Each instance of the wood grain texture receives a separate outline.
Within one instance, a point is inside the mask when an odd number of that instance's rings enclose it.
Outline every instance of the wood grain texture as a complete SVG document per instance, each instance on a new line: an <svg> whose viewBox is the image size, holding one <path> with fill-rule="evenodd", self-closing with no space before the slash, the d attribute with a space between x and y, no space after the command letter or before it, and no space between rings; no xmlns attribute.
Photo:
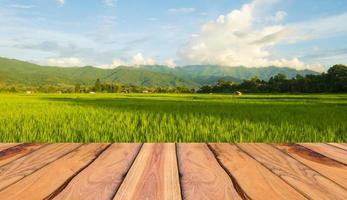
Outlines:
<svg viewBox="0 0 347 200"><path fill-rule="evenodd" d="M24 199L28 200L35 199L44 199L54 192L62 185L72 176L76 173L82 168L95 159L102 150L108 146L105 144L87 144L89 145L84 145L66 155L52 163L44 167L32 174L24 178L18 182L8 187L0 192L0 199L8 199L17 200Z"/></svg>
<svg viewBox="0 0 347 200"><path fill-rule="evenodd" d="M25 155L30 153L40 148L45 145L33 144L19 144L6 149L0 152L0 166L2 166Z"/></svg>
<svg viewBox="0 0 347 200"><path fill-rule="evenodd" d="M129 199L144 200L148 199L153 200L172 200L181 199L181 195L179 181L175 148L175 144L144 144L141 149L126 177L119 189L114 199L119 200L127 200Z"/></svg>
<svg viewBox="0 0 347 200"><path fill-rule="evenodd" d="M182 192L184 199L193 200L198 200L202 199L206 200L210 199L212 200L219 199L217 200L232 199L242 199L238 192L235 188L233 183L229 176L219 164L213 154L209 149L206 144L178 144L177 148L178 154L179 166L181 178L181 182Z"/></svg>
<svg viewBox="0 0 347 200"><path fill-rule="evenodd" d="M13 147L19 144L17 143L0 143L0 151L2 151L11 147Z"/></svg>
<svg viewBox="0 0 347 200"><path fill-rule="evenodd" d="M26 176L41 168L47 164L55 160L76 148L80 146L80 144L51 144L46 146L45 146L30 154L28 154L4 166L0 167L0 190L1 190L10 185L16 182Z"/></svg>
<svg viewBox="0 0 347 200"><path fill-rule="evenodd" d="M330 180L303 164L272 146L264 144L238 144L239 147L280 177L288 183L299 191L300 191L308 197L312 199L347 199L347 191L342 187Z"/></svg>
<svg viewBox="0 0 347 200"><path fill-rule="evenodd" d="M342 149L347 151L347 144L345 143L330 143L328 144Z"/></svg>
<svg viewBox="0 0 347 200"><path fill-rule="evenodd" d="M115 192L119 187L123 180L137 154L141 146L140 144L113 144L104 152L89 166L73 179L65 188L62 192L57 195L54 199L62 199L85 200L92 200L96 199L100 200L107 199L112 199Z"/></svg>
<svg viewBox="0 0 347 200"><path fill-rule="evenodd" d="M223 165L234 177L237 181L240 186L248 196L252 199L266 200L273 199L307 199L293 188L281 179L248 155L238 148L237 146L228 144L209 144L215 153L217 157Z"/></svg>
<svg viewBox="0 0 347 200"><path fill-rule="evenodd" d="M313 169L337 183L347 189L347 166L330 158L311 150L299 145L295 144L286 145L276 145L277 148L292 156L297 160L303 163Z"/></svg>
<svg viewBox="0 0 347 200"><path fill-rule="evenodd" d="M318 144L307 143L303 144L299 144L314 151L338 161L347 165L347 151L343 150L344 149L339 148L326 144Z"/></svg>

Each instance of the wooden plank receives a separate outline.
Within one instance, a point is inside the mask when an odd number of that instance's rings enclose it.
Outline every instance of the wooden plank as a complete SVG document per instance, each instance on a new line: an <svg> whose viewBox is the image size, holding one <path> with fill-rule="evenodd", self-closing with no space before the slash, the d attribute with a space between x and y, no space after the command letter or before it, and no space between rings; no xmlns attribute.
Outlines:
<svg viewBox="0 0 347 200"><path fill-rule="evenodd" d="M30 153L42 147L44 145L34 144L19 144L21 145L16 145L6 149L0 152L0 166L2 166L25 155Z"/></svg>
<svg viewBox="0 0 347 200"><path fill-rule="evenodd" d="M276 145L276 147L280 149L306 165L332 180L347 189L347 166L330 158L311 150L299 145L295 144L288 145L282 144L284 145Z"/></svg>
<svg viewBox="0 0 347 200"><path fill-rule="evenodd" d="M113 144L94 161L89 167L84 170L71 181L62 192L57 195L55 199L60 199L89 200L96 199L100 200L105 199L112 199L115 192L119 187L123 180L125 174L127 173L141 146L140 144Z"/></svg>
<svg viewBox="0 0 347 200"><path fill-rule="evenodd" d="M43 147L32 153L24 156L6 165L0 167L0 190L1 190L10 185L48 164L62 156L66 154L80 146L80 144L50 144L50 145Z"/></svg>
<svg viewBox="0 0 347 200"><path fill-rule="evenodd" d="M347 192L344 188L330 180L303 164L279 150L269 145L263 144L238 144L239 147L280 177L293 187L300 191L308 197L312 199L347 199Z"/></svg>
<svg viewBox="0 0 347 200"><path fill-rule="evenodd" d="M206 144L178 144L177 148L180 173L181 177L181 182L182 192L184 199L193 199L191 200L200 199L209 199L213 200L216 199L220 200L227 199L242 199L239 194L239 192L242 196L246 196L239 188L235 187L230 177L219 164L213 154L209 149Z"/></svg>
<svg viewBox="0 0 347 200"><path fill-rule="evenodd" d="M0 151L3 151L4 150L18 145L18 143L0 143Z"/></svg>
<svg viewBox="0 0 347 200"><path fill-rule="evenodd" d="M238 146L227 144L210 144L210 145L221 164L222 163L224 167L235 179L239 185L243 190L251 199L267 200L272 199L306 199L306 198L276 175L249 156L237 147Z"/></svg>
<svg viewBox="0 0 347 200"><path fill-rule="evenodd" d="M144 144L127 175L120 187L114 199L119 200L137 199L166 200L172 200L181 199L181 195L179 181L179 176L177 166L177 162L175 144Z"/></svg>
<svg viewBox="0 0 347 200"><path fill-rule="evenodd" d="M20 181L8 187L0 192L0 199L13 199L11 200L19 199L17 200L24 199L28 200L33 199L44 199L48 197L67 181L71 177L85 166L95 159L103 149L105 149L107 145L103 144L87 144L89 145L84 145L66 155L52 163L42 168L29 176L25 177Z"/></svg>
<svg viewBox="0 0 347 200"><path fill-rule="evenodd" d="M347 151L347 144L345 143L330 143L328 144L342 149Z"/></svg>
<svg viewBox="0 0 347 200"><path fill-rule="evenodd" d="M347 164L347 151L344 150L327 144L316 144L306 143L304 144L299 144L301 145L312 150L317 152L321 154L336 160L342 163Z"/></svg>

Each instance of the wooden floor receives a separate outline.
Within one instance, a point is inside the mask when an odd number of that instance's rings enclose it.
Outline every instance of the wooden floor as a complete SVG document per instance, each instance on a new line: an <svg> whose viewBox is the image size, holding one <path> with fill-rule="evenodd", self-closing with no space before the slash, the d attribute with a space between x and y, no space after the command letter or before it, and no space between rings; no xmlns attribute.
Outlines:
<svg viewBox="0 0 347 200"><path fill-rule="evenodd" d="M262 199L266 200L279 199L347 199L347 144L298 144L284 145L256 144L0 144L0 200L29 199L70 199L74 200L103 199L145 200L186 199L198 200L203 199L221 200L226 199Z"/></svg>

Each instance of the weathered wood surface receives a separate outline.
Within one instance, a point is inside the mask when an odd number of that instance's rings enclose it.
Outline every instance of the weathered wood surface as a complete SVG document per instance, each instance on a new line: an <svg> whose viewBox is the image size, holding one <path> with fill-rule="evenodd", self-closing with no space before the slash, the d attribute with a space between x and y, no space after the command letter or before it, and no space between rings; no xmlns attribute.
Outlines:
<svg viewBox="0 0 347 200"><path fill-rule="evenodd" d="M0 146L0 151L4 151L3 150L19 145L16 143L1 143Z"/></svg>
<svg viewBox="0 0 347 200"><path fill-rule="evenodd" d="M309 167L313 169L342 186L347 190L347 166L328 157L297 144L293 144L289 145L277 145L277 147L285 152L290 155L297 160L303 163Z"/></svg>
<svg viewBox="0 0 347 200"><path fill-rule="evenodd" d="M21 144L13 146L7 148L0 151L0 166L2 166L25 155L30 153L44 146L45 145L29 144Z"/></svg>
<svg viewBox="0 0 347 200"><path fill-rule="evenodd" d="M274 173L280 177L293 187L300 191L305 195L313 199L347 199L347 194L346 190L339 185L322 175L316 171L310 168L286 154L272 146L264 144L239 144L238 146L252 157L269 169Z"/></svg>
<svg viewBox="0 0 347 200"><path fill-rule="evenodd" d="M328 144L342 149L347 151L347 143L330 143Z"/></svg>
<svg viewBox="0 0 347 200"><path fill-rule="evenodd" d="M20 181L16 183L11 185L0 192L0 199L29 199L43 199L55 194L56 192L60 190L60 186L63 186L66 181L76 173L95 159L102 150L106 148L107 145L103 144L90 144L86 145L83 145L80 147L67 154L60 159L46 166L35 172L29 176L25 177Z"/></svg>
<svg viewBox="0 0 347 200"><path fill-rule="evenodd" d="M100 155L101 156L87 168L74 178L65 188L61 193L59 193L55 199L70 199L79 200L77 199L86 200L92 200L96 199L100 200L105 199L112 199L116 191L119 187L125 175L129 169L139 150L141 145L139 144L112 144L105 152Z"/></svg>
<svg viewBox="0 0 347 200"><path fill-rule="evenodd" d="M228 172L233 175L235 179L243 190L253 199L261 199L265 200L274 199L307 199L293 188L265 167L249 156L239 148L235 145L225 144L210 144L217 157Z"/></svg>
<svg viewBox="0 0 347 200"><path fill-rule="evenodd" d="M186 199L233 199L241 199L246 196L242 189L237 186L219 164L213 154L209 149L206 144L178 144L178 160L179 160L183 197Z"/></svg>
<svg viewBox="0 0 347 200"><path fill-rule="evenodd" d="M347 165L347 157L346 150L341 149L331 145L325 144L310 144L306 143L308 144L300 144L303 146L319 153L326 156L336 160Z"/></svg>
<svg viewBox="0 0 347 200"><path fill-rule="evenodd" d="M125 178L114 199L119 200L124 200L133 199L144 200L148 199L155 200L173 200L180 199L181 195L179 182L179 178L176 155L175 144L144 144L136 159Z"/></svg>
<svg viewBox="0 0 347 200"><path fill-rule="evenodd" d="M6 165L0 167L0 190L18 181L28 175L39 169L69 152L73 149L81 145L78 144L51 144L40 149L31 154L29 154L9 163Z"/></svg>
<svg viewBox="0 0 347 200"><path fill-rule="evenodd" d="M347 185L346 144L332 144L216 144L0 144L0 199L72 199L77 200L102 199L163 199L186 200L213 199L223 200L237 199L347 199Z"/></svg>

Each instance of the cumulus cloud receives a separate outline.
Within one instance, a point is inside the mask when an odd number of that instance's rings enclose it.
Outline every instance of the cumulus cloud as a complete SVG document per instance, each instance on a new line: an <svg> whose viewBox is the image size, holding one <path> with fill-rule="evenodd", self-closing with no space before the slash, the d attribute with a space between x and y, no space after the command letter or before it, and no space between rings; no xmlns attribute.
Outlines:
<svg viewBox="0 0 347 200"><path fill-rule="evenodd" d="M317 65L307 65L295 57L291 58L274 58L271 49L279 44L295 43L303 40L307 40L319 37L323 35L335 34L339 32L347 32L347 28L341 25L343 20L347 20L347 15L334 16L309 22L283 25L280 22L288 15L283 11L277 11L274 15L270 15L263 11L268 10L278 1L274 0L254 0L250 3L244 4L241 9L234 10L227 14L219 16L216 20L205 24L201 28L200 33L196 34L179 50L178 54L184 62L192 64L198 63L207 64L218 64L228 66L237 66L256 67L273 66L271 65L294 67L299 69L308 68L317 68Z"/></svg>
<svg viewBox="0 0 347 200"><path fill-rule="evenodd" d="M112 69L121 66L126 66L135 67L145 65L163 65L172 68L176 67L177 65L174 59L172 59L172 58L160 61L158 61L154 59L149 57L145 57L142 53L138 53L128 59L114 59L112 63L110 64L98 65L97 67L101 68Z"/></svg>
<svg viewBox="0 0 347 200"><path fill-rule="evenodd" d="M133 65L137 66L142 65L152 65L156 64L156 61L152 58L145 58L142 53L136 53L138 54L134 55L130 61L130 64Z"/></svg>
<svg viewBox="0 0 347 200"><path fill-rule="evenodd" d="M67 57L65 58L49 58L47 61L47 65L50 66L68 67L79 67L84 65L82 61L78 58L74 57Z"/></svg>

